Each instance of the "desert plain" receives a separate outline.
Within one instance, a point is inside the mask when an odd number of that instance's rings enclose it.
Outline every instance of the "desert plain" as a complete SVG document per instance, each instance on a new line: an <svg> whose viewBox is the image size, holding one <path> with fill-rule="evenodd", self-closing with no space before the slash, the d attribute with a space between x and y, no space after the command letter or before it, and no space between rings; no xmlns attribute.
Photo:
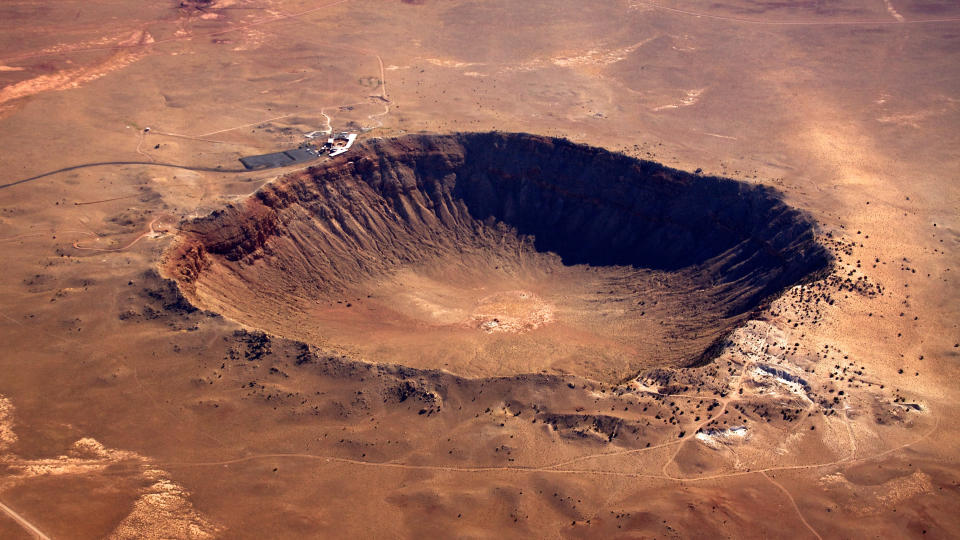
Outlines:
<svg viewBox="0 0 960 540"><path fill-rule="evenodd" d="M0 12L0 538L598 537L607 538L956 538L960 533L958 225L960 153L960 5L937 0L528 1L8 0ZM238 158L296 148L309 133L358 132L356 146L342 156L280 169L246 170Z"/></svg>

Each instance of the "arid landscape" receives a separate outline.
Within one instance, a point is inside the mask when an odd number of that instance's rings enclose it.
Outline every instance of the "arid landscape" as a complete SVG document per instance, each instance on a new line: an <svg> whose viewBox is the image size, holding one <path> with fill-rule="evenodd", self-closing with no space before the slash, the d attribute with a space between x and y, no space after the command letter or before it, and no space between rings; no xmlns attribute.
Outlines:
<svg viewBox="0 0 960 540"><path fill-rule="evenodd" d="M0 243L4 264L0 288L0 538L598 537L603 538L956 538L960 533L960 297L954 275L960 263L960 5L942 0L500 2L456 0L84 0L11 0L0 4ZM293 149L340 131L359 134L346 154L273 169L248 170L239 158Z"/></svg>

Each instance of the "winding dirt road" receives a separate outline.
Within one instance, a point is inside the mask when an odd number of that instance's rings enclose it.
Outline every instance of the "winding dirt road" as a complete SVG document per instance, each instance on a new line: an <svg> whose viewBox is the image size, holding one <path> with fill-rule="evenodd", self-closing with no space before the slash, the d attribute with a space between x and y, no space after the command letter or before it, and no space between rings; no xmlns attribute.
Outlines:
<svg viewBox="0 0 960 540"><path fill-rule="evenodd" d="M754 475L772 472L814 469L871 460L918 444L937 431L939 423L937 419L931 429L912 441L871 455L857 458L846 457L834 461L810 464L777 466L692 477L676 477L663 474L652 474L596 469L566 469L556 468L559 464L540 466L489 466L461 467L434 465L421 465L393 462L374 462L333 456L299 453L280 453L258 454L218 461L194 462L162 462L157 465L165 467L190 467L223 466L265 459L304 459L349 464L358 466L460 473L480 473L497 472L571 474L659 479L681 483L709 481L742 476ZM653 450L652 447L638 450ZM600 456L616 454L607 453Z"/></svg>

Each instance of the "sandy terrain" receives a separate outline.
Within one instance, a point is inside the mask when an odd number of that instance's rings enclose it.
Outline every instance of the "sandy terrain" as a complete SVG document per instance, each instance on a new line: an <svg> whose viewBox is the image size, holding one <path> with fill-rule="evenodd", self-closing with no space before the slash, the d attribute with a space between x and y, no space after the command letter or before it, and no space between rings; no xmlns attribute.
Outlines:
<svg viewBox="0 0 960 540"><path fill-rule="evenodd" d="M947 1L893 0L773 3L748 0L566 2L195 0L149 2L11 0L0 5L0 246L5 264L0 291L0 538L516 536L535 537L957 537L960 476L957 451L960 336L957 286L960 144L959 7ZM831 273L788 289L735 326L711 362L693 368L651 356L656 334L630 317L608 327L586 291L598 291L578 267L552 263L565 279L543 279L541 266L529 272L503 272L498 259L459 260L356 279L341 296L310 297L311 332L271 296L292 289L282 282L253 301L213 303L164 278L182 224L238 204L293 169L246 172L237 158L294 147L312 130L357 130L361 143L411 134L502 131L560 137L685 170L774 188L817 223L817 239L836 259ZM476 360L477 343L499 343L496 353ZM684 319L673 306L657 317ZM528 250L525 261L551 256ZM564 363L574 348L583 361Z"/></svg>

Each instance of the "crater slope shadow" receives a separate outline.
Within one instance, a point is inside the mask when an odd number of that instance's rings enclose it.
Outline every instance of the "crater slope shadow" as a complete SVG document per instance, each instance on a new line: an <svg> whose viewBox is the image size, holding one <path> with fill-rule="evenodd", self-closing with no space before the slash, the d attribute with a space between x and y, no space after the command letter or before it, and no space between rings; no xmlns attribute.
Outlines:
<svg viewBox="0 0 960 540"><path fill-rule="evenodd" d="M684 366L708 360L714 345L774 295L829 268L832 258L815 240L812 222L806 215L785 205L774 190L726 179L699 176L568 141L524 134L475 133L371 140L358 144L348 158L284 176L243 201L184 224L164 260L165 273L177 281L185 296L197 306L281 336L336 349L357 359L450 371L465 376L498 376L537 372L570 373L612 382L651 366Z"/></svg>

